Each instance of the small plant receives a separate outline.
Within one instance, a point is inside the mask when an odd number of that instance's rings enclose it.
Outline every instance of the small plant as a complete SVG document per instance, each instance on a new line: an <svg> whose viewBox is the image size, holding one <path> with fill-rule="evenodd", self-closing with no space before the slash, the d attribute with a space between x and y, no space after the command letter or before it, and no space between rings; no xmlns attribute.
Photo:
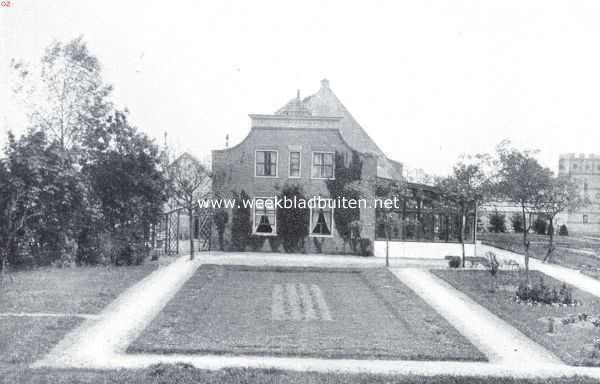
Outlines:
<svg viewBox="0 0 600 384"><path fill-rule="evenodd" d="M516 213L511 217L511 224L514 232L518 233L522 233L523 231L523 220L521 215Z"/></svg>
<svg viewBox="0 0 600 384"><path fill-rule="evenodd" d="M453 256L449 259L448 263L450 268L459 268L461 265L461 258L458 256Z"/></svg>
<svg viewBox="0 0 600 384"><path fill-rule="evenodd" d="M281 240L280 236L273 236L268 238L269 244L273 252L279 252L280 247L282 242L282 238Z"/></svg>
<svg viewBox="0 0 600 384"><path fill-rule="evenodd" d="M569 236L567 225L563 224L559 227L559 236Z"/></svg>
<svg viewBox="0 0 600 384"><path fill-rule="evenodd" d="M324 241L324 239L319 237L313 237L313 242L317 251L317 253L322 253L322 249Z"/></svg>
<svg viewBox="0 0 600 384"><path fill-rule="evenodd" d="M580 303L573 298L572 291L563 283L559 289L547 285L541 277L536 284L527 284L523 281L521 281L515 294L515 301L534 304L545 304L550 305L554 304L563 305L577 305Z"/></svg>
<svg viewBox="0 0 600 384"><path fill-rule="evenodd" d="M251 235L249 238L248 242L251 250L255 252L261 251L264 245L266 238L263 236Z"/></svg>
<svg viewBox="0 0 600 384"><path fill-rule="evenodd" d="M496 280L498 269L499 271L500 264L496 256L496 254L490 251L486 253L486 258L488 262L488 264L487 269L490 274L491 279L490 280L490 290L491 292L495 292L497 283Z"/></svg>
<svg viewBox="0 0 600 384"><path fill-rule="evenodd" d="M372 243L370 239L366 238L361 238L359 242L360 248L360 255L363 256L372 256L373 252L372 251Z"/></svg>
<svg viewBox="0 0 600 384"><path fill-rule="evenodd" d="M506 219L505 215L500 213L496 210L489 216L489 222L488 231L498 233L502 233L506 232Z"/></svg>
<svg viewBox="0 0 600 384"><path fill-rule="evenodd" d="M534 221L533 225L533 229L536 234L541 235L546 235L547 227L547 222L543 218L539 217Z"/></svg>

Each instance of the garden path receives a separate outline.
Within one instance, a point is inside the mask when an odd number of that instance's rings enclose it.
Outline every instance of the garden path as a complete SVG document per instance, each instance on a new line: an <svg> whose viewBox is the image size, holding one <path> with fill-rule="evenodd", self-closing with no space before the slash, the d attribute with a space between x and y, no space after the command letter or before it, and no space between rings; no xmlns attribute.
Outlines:
<svg viewBox="0 0 600 384"><path fill-rule="evenodd" d="M44 358L34 363L32 367L106 369L136 369L159 363L187 363L201 369L220 369L228 367L267 368L301 371L391 374L474 376L490 376L527 378L540 377L544 378L583 375L600 379L600 368L574 367L555 362L552 356L546 355L521 339L518 345L537 355L535 362L527 355L528 364L519 364L510 352L503 352L498 347L481 347L491 355L496 354L491 362L423 361L358 360L258 356L126 354L125 349L140 333L194 273L201 264L292 265L303 266L381 266L381 260L373 258L349 258L344 256L309 255L237 254L201 253L192 261L185 255L172 263L157 270L130 288L101 312L98 318L86 320L80 327L69 334ZM419 266L418 261L406 260L402 262L395 261L394 266ZM418 278L425 272L412 268L405 271ZM490 329L491 333L509 335L512 331L505 329ZM419 290L419 283L407 278ZM481 308L471 308L472 311L481 311ZM479 341L480 347L487 342Z"/></svg>

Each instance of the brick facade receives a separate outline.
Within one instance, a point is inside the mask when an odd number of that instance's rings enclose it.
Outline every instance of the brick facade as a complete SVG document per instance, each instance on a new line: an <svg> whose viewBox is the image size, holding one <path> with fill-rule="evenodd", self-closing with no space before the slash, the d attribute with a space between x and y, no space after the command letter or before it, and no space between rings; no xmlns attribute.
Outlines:
<svg viewBox="0 0 600 384"><path fill-rule="evenodd" d="M239 193L243 190L251 197L273 197L279 195L285 185L300 185L307 199L316 196L329 199L329 191L325 180L312 177L313 152L332 152L340 154L346 159L351 159L353 152L358 153L362 164L362 179L374 191L376 177L400 178L402 174L402 164L388 159L379 149L345 109L329 88L328 82L324 81L319 93L302 100L298 96L273 115L250 115L252 123L251 129L247 137L239 144L230 148L212 151L213 188L216 196L230 196L232 192ZM275 177L256 176L256 154L260 150L277 151L277 171ZM374 242L375 232L375 210L371 208L361 208L360 217L362 228L361 236ZM343 253L345 248L342 240L333 225L333 233L331 237L319 237L322 242L321 251L325 253ZM289 177L291 151L300 153L300 177ZM310 236L305 242L305 252L315 252L317 248ZM224 233L226 244L231 241L231 219ZM346 137L352 137L354 143L350 144ZM270 249L267 241L263 250Z"/></svg>

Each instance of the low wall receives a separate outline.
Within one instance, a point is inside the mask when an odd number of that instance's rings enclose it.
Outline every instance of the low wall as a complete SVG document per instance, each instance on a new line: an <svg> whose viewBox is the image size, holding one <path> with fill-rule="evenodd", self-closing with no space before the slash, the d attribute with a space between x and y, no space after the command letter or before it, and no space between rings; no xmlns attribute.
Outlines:
<svg viewBox="0 0 600 384"><path fill-rule="evenodd" d="M451 255L462 256L462 248L460 243L444 243L422 242L411 242L389 241L389 258L412 258L435 259L443 259L447 255ZM385 257L386 253L386 241L375 241L374 250L375 257ZM473 243L465 244L465 250L466 256L473 256L475 247Z"/></svg>

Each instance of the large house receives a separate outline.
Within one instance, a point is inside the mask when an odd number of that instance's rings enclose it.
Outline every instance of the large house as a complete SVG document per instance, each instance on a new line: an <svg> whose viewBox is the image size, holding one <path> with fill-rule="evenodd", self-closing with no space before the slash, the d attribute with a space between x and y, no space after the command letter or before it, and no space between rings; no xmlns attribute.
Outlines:
<svg viewBox="0 0 600 384"><path fill-rule="evenodd" d="M278 236L277 209L268 209L264 203L275 198L285 185L299 185L307 197L319 196L325 199L331 197L327 182L336 178L336 165L341 160L346 167L357 156L362 166L360 178L363 186L375 193L377 182L403 182L403 164L388 158L344 106L331 89L328 80L322 80L320 89L314 94L302 99L299 94L273 114L251 114L251 131L242 142L230 148L212 151L213 188L215 196L230 196L244 191L250 198L263 203L260 209L253 207L250 220L252 236ZM427 257L428 252L436 258L458 252L458 234L464 222L457 214L435 209L437 196L432 188L417 184L411 184L414 196L393 212L390 254L394 256L414 256ZM313 207L307 220L308 236L319 241L305 241L305 250L309 252L342 253L347 249L335 226L334 209ZM382 226L383 210L378 210L372 205L360 207L361 238L368 239L376 256L384 255L386 231ZM467 220L467 239L472 241L473 224ZM231 236L229 224L224 237Z"/></svg>

